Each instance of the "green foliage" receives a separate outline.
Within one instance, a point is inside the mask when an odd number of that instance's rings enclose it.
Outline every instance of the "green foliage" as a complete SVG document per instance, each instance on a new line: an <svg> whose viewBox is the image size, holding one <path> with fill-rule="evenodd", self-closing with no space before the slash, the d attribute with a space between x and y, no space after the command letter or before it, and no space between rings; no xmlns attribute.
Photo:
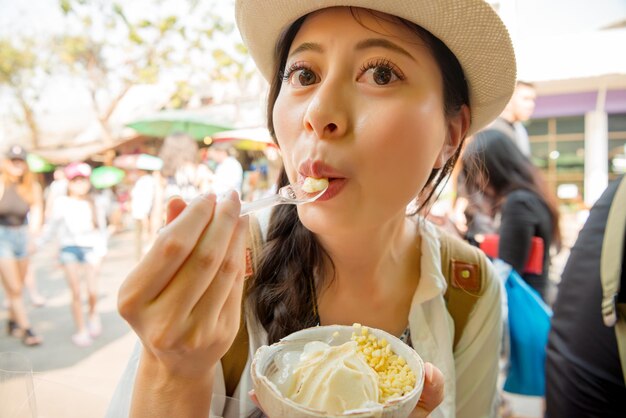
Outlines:
<svg viewBox="0 0 626 418"><path fill-rule="evenodd" d="M194 91L188 83L183 81L176 82L176 91L172 95L168 104L168 108L175 109L181 109L185 107L188 103L192 96Z"/></svg>
<svg viewBox="0 0 626 418"><path fill-rule="evenodd" d="M161 0L154 0L154 8L144 15L133 14L129 3L118 0L57 0L63 21L64 33L35 40L22 39L17 36L0 40L0 86L12 88L17 98L33 97L45 82L42 78L71 74L90 90L99 119L105 123L117 104L133 84L157 84L167 71L179 78L168 107L178 108L186 106L200 84L248 79L253 72L249 62L247 49L230 36L236 28L214 13L210 4L207 8L207 0L190 0L177 2L175 14L158 14ZM216 4L225 0L213 0Z"/></svg>
<svg viewBox="0 0 626 418"><path fill-rule="evenodd" d="M66 15L70 13L72 8L71 6L71 2L68 0L60 0L59 3L59 5L64 15Z"/></svg>
<svg viewBox="0 0 626 418"><path fill-rule="evenodd" d="M23 80L36 66L37 62L36 57L30 49L26 48L19 48L10 41L6 39L0 39L0 84L5 84L14 87L19 87Z"/></svg>

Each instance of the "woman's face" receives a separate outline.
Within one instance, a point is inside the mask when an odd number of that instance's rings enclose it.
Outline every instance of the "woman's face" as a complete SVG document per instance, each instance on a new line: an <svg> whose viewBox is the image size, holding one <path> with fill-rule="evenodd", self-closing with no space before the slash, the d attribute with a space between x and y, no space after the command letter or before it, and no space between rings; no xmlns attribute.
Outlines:
<svg viewBox="0 0 626 418"><path fill-rule="evenodd" d="M15 178L18 178L22 176L27 172L28 168L27 164L25 160L16 158L17 159L9 159L5 160L5 168L8 175Z"/></svg>
<svg viewBox="0 0 626 418"><path fill-rule="evenodd" d="M434 166L440 167L449 151L446 145L448 131L443 109L443 90L441 73L429 49L415 33L394 21L386 21L360 9L362 24L356 21L348 8L331 8L314 13L306 19L291 45L284 74L284 80L273 111L274 126L290 182L295 182L307 176L330 178L330 187L317 202L298 207L300 218L309 229L321 233L356 225L367 226L384 222L394 216L404 213L406 206L424 186Z"/></svg>
<svg viewBox="0 0 626 418"><path fill-rule="evenodd" d="M76 196L83 196L89 193L91 185L89 178L81 176L77 176L69 181L68 184L69 194Z"/></svg>

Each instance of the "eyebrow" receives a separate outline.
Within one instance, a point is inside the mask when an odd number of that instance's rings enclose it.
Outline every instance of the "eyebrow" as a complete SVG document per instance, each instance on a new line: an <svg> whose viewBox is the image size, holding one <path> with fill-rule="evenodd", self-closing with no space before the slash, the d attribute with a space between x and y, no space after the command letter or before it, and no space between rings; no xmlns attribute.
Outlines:
<svg viewBox="0 0 626 418"><path fill-rule="evenodd" d="M322 47L322 46L316 43L309 42L305 42L293 50L289 55L290 57L299 53L306 51L311 51L321 53L325 52L324 51Z"/></svg>
<svg viewBox="0 0 626 418"><path fill-rule="evenodd" d="M388 40L381 38L371 38L358 42L355 48L357 50L361 50L379 47L388 49L399 53L406 56L415 62L415 59L408 51L396 44ZM305 42L300 45L289 54L290 57L305 51L311 51L319 53L323 53L324 51L323 47L319 44L311 42Z"/></svg>
<svg viewBox="0 0 626 418"><path fill-rule="evenodd" d="M399 53L406 56L415 62L415 58L407 51L403 48L396 44L388 40L380 38L371 38L359 42L356 46L355 50L362 50L370 48L380 47L388 49Z"/></svg>

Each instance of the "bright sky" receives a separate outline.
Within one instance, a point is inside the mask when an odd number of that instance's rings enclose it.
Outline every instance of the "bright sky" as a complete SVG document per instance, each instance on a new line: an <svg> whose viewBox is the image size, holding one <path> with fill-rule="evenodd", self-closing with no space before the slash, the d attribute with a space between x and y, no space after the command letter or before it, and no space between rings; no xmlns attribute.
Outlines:
<svg viewBox="0 0 626 418"><path fill-rule="evenodd" d="M509 17L514 16L516 31L520 36L534 36L589 31L626 19L626 0L488 0L492 3L499 3L502 11L506 13L505 19L510 21ZM26 1L10 0L0 0L0 37L17 32L44 34L64 31L64 29L59 23L60 13L57 0L30 0ZM129 13L175 13L180 0L134 0L130 2L122 2ZM234 21L234 0L220 0L213 3L218 13L230 21ZM202 2L207 0L197 0Z"/></svg>
<svg viewBox="0 0 626 418"><path fill-rule="evenodd" d="M0 0L0 37L4 37L17 32L29 35L45 35L63 32L66 28L61 23L62 14L58 5L59 0L30 0L26 1L16 0ZM147 17L166 16L170 14L178 14L180 9L180 2L185 0L135 0L122 3L125 11L131 19L142 16L143 13L147 13ZM230 22L234 22L234 0L197 0L201 6L205 4L210 5L214 11ZM193 15L187 18L193 21Z"/></svg>
<svg viewBox="0 0 626 418"><path fill-rule="evenodd" d="M502 7L511 9L517 21L517 34L522 37L536 37L536 36L586 32L607 26L626 19L626 0L517 0L511 1L501 0Z"/></svg>

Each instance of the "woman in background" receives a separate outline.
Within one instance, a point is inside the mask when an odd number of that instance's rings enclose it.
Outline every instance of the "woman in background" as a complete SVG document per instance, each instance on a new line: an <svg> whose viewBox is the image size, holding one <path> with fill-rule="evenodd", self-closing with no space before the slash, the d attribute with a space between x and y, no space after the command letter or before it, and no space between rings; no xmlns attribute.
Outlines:
<svg viewBox="0 0 626 418"><path fill-rule="evenodd" d="M468 188L482 190L499 227L499 242L498 257L513 267L524 279L546 301L548 286L548 275L550 264L550 249L552 245L559 249L561 244L558 208L554 197L548 190L540 172L505 134L497 130L486 130L477 134L464 151L462 157L463 176L468 183ZM524 272L529 259L533 237L540 237L544 243L542 272Z"/></svg>
<svg viewBox="0 0 626 418"><path fill-rule="evenodd" d="M27 153L21 146L15 145L10 147L1 164L0 179L0 274L4 290L9 303L9 311L8 330L9 335L21 338L24 344L28 346L33 346L41 344L43 339L35 334L28 319L22 295L29 266L30 234L37 234L42 224L43 208L43 197L41 187L30 171L26 162Z"/></svg>

